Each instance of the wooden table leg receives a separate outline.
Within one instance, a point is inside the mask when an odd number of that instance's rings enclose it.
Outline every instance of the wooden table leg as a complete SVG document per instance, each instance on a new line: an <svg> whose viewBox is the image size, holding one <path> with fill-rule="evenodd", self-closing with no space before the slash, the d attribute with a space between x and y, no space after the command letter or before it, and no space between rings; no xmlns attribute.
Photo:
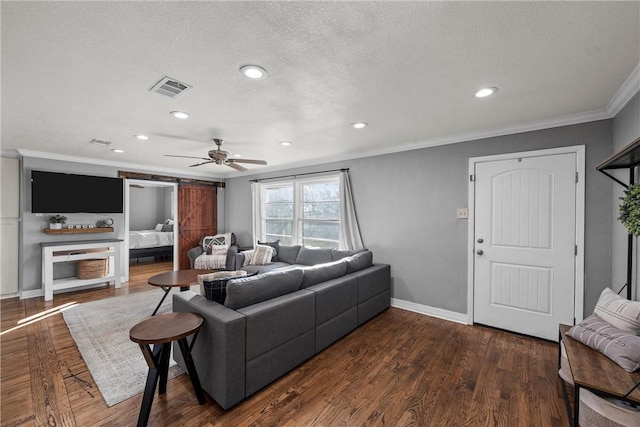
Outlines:
<svg viewBox="0 0 640 427"><path fill-rule="evenodd" d="M205 398L193 360L191 356L191 349L193 346L197 337L197 332L192 339L191 347L190 345L189 347L186 337L178 340L178 343L186 365L189 377L190 377L194 390L198 399L199 404L202 405L205 403Z"/></svg>

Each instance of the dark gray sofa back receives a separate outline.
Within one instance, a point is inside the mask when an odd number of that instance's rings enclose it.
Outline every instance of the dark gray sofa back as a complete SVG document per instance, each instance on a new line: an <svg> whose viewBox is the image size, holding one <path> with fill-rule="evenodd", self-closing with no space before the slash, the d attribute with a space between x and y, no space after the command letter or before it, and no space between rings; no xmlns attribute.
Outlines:
<svg viewBox="0 0 640 427"><path fill-rule="evenodd" d="M298 269L292 269L284 271L274 271L250 277L231 280L227 283L225 306L232 309L236 309L248 306L299 290L302 282L303 274L302 270Z"/></svg>
<svg viewBox="0 0 640 427"><path fill-rule="evenodd" d="M343 260L333 262L300 268L304 272L302 281L301 288L306 288L313 285L340 277L345 275L347 270L347 263Z"/></svg>
<svg viewBox="0 0 640 427"><path fill-rule="evenodd" d="M311 248L301 247L298 254L296 259L295 264L310 265L315 265L323 263L328 263L333 261L332 253L332 249Z"/></svg>
<svg viewBox="0 0 640 427"><path fill-rule="evenodd" d="M287 246L280 245L278 249L278 261L283 262L290 264L296 264L296 259L301 248L299 245Z"/></svg>

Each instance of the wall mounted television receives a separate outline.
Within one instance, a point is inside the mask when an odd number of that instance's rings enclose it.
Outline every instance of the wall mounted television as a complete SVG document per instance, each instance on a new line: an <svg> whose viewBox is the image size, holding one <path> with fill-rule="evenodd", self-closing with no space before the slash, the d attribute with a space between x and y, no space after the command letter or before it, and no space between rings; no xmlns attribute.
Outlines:
<svg viewBox="0 0 640 427"><path fill-rule="evenodd" d="M123 196L124 192L123 179L117 178L82 175L32 170L31 175L31 213L123 213Z"/></svg>

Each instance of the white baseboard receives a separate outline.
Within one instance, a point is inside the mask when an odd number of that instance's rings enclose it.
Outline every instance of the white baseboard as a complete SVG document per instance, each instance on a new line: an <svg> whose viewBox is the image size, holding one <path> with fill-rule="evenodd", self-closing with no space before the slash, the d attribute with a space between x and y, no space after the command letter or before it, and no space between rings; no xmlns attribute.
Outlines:
<svg viewBox="0 0 640 427"><path fill-rule="evenodd" d="M445 320L468 325L468 315L465 313L460 313L429 306L394 298L391 298L391 306L393 307L402 309L438 318Z"/></svg>
<svg viewBox="0 0 640 427"><path fill-rule="evenodd" d="M40 297L44 296L44 290L42 289L37 289L33 290L29 290L23 291L20 294L20 299L26 299Z"/></svg>

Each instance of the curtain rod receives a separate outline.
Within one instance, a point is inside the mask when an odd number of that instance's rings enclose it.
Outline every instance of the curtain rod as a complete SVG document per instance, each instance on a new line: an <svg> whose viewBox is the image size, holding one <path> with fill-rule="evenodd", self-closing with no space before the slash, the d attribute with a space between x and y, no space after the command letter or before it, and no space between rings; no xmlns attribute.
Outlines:
<svg viewBox="0 0 640 427"><path fill-rule="evenodd" d="M341 172L345 171L349 172L349 168L341 168L343 169L325 170L327 171L314 172L295 174L280 176L276 177L264 178L260 179L250 180L250 182L258 182L268 180L285 178L292 177L296 178L301 176L312 175L321 174L340 171Z"/></svg>

